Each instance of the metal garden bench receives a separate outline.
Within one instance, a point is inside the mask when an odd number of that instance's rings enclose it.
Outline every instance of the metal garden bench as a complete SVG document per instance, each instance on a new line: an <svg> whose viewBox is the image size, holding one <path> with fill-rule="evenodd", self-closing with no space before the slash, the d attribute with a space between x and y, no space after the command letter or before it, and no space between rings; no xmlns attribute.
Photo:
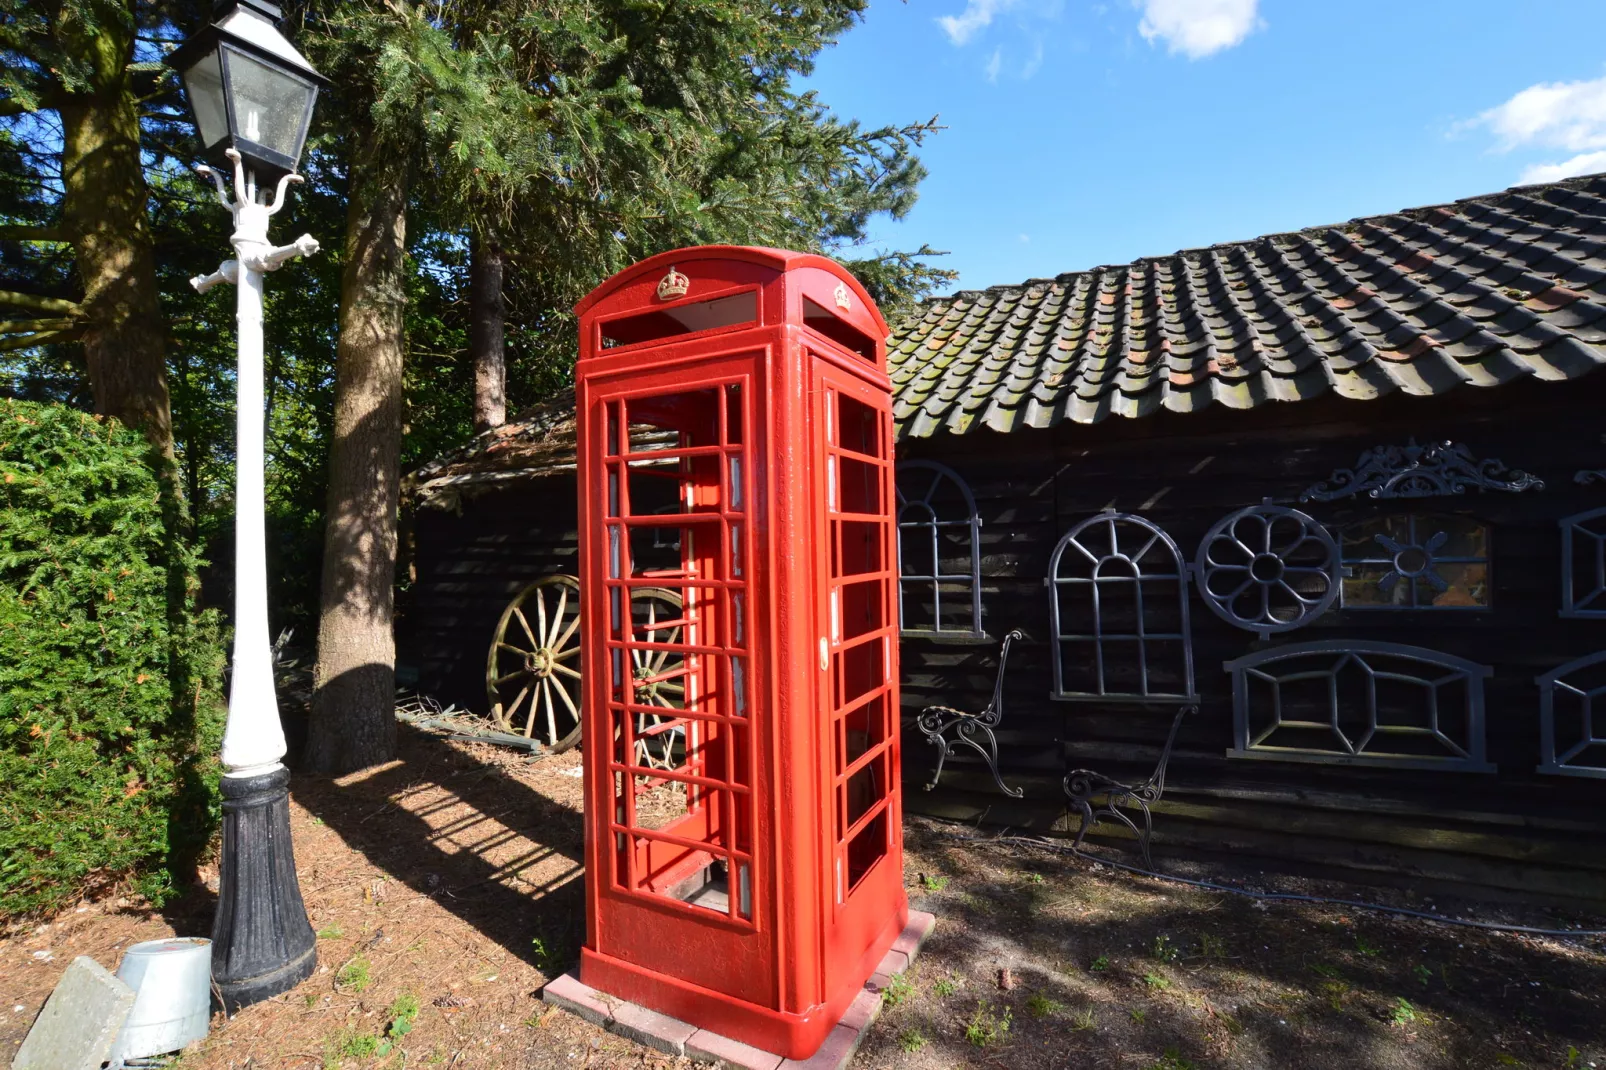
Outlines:
<svg viewBox="0 0 1606 1070"><path fill-rule="evenodd" d="M1153 869L1150 847L1152 832L1151 805L1158 802L1164 794L1167 768L1177 735L1186 716L1197 711L1197 706L1187 705L1179 708L1154 771L1147 779L1137 784L1125 784L1092 770L1080 769L1071 771L1064 780L1064 789L1074 808L1080 811L1082 819L1072 850L1080 850L1087 832L1108 816L1126 825L1138 839L1145 867ZM1143 823L1142 829L1122 810L1123 806L1135 807L1142 813ZM1097 807L1092 804L1102 796L1104 803Z"/></svg>
<svg viewBox="0 0 1606 1070"><path fill-rule="evenodd" d="M1000 724L1003 714L1003 687L1011 642L1025 638L1019 629L1009 632L1004 638L999 658L996 682L991 701L982 712L975 714L949 707L937 705L925 707L917 718L917 727L939 751L936 769L930 782L924 786L927 791L936 787L953 746L964 744L975 750L986 763L1000 791L1013 798L1021 798L1024 791L1007 787L999 775L997 741L993 731Z"/></svg>

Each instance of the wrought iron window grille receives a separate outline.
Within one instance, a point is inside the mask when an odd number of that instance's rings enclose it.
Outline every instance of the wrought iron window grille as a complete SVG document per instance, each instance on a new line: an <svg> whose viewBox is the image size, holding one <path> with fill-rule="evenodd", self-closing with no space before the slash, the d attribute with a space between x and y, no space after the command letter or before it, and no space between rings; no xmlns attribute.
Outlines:
<svg viewBox="0 0 1606 1070"><path fill-rule="evenodd" d="M1024 639L1024 634L1017 629L1009 632L1003 640L993 695L987 707L978 714L938 705L928 706L917 716L917 726L928 741L938 748L938 761L931 780L923 787L929 791L936 787L953 747L962 744L976 751L985 763L1000 791L1013 798L1021 798L1024 791L1005 786L998 768L998 748L994 731L1001 722L1004 710L1003 691L1006 667L1011 645L1015 641Z"/></svg>
<svg viewBox="0 0 1606 1070"><path fill-rule="evenodd" d="M1528 473L1509 469L1497 459L1478 460L1465 445L1445 441L1418 446L1413 438L1404 446L1380 446L1362 453L1353 469L1336 469L1328 479L1314 485L1301 494L1300 502L1316 501L1329 502L1363 495L1380 500L1462 495L1469 489L1513 492L1544 489L1544 482Z"/></svg>
<svg viewBox="0 0 1606 1070"><path fill-rule="evenodd" d="M1224 663L1233 678L1234 745L1228 757L1407 769L1493 772L1496 767L1486 760L1484 685L1492 668L1433 650L1394 643L1359 640L1324 640L1270 648Z"/></svg>
<svg viewBox="0 0 1606 1070"><path fill-rule="evenodd" d="M1559 521L1561 532L1561 573L1562 605L1560 616L1564 618L1606 618L1606 507L1568 516Z"/></svg>
<svg viewBox="0 0 1606 1070"><path fill-rule="evenodd" d="M983 638L980 569L980 520L974 498L966 482L953 469L934 461L910 460L897 465L899 604L900 633L911 636ZM969 570L963 573L943 573L942 563L944 535L964 540L968 548ZM963 588L960 627L945 626L944 588ZM919 596L922 609L930 607L930 626L910 626L909 599ZM956 490L964 515L946 515L942 499ZM904 547L916 543L919 547L918 571ZM923 486L923 491L917 495L911 490ZM968 627L962 622L968 613Z"/></svg>
<svg viewBox="0 0 1606 1070"><path fill-rule="evenodd" d="M1275 506L1268 498L1262 504L1241 509L1220 520L1202 539L1193 568L1201 597L1214 614L1231 624L1265 638L1306 625L1327 611L1339 597L1340 549L1329 531L1318 521L1297 509Z"/></svg>
<svg viewBox="0 0 1606 1070"><path fill-rule="evenodd" d="M1054 699L1063 701L1196 702L1187 570L1177 544L1163 529L1142 517L1110 510L1078 523L1059 541L1051 557L1049 572ZM1078 687L1066 671L1066 650L1091 649L1091 687ZM1110 657L1125 651L1136 664L1111 669ZM1181 682L1181 690L1165 688L1164 680Z"/></svg>
<svg viewBox="0 0 1606 1070"><path fill-rule="evenodd" d="M1574 482L1582 486L1586 486L1596 482L1606 483L1606 468L1596 470L1579 470L1574 477Z"/></svg>
<svg viewBox="0 0 1606 1070"><path fill-rule="evenodd" d="M1354 610L1454 609L1489 609L1489 535L1487 526L1467 518L1408 515L1373 517L1346 525L1341 529L1343 577L1340 605ZM1368 529L1394 527L1394 533L1376 531L1366 540ZM1373 589L1387 600L1368 600ZM1482 547L1476 552L1453 552L1458 545L1464 550ZM1438 601L1449 593L1451 600Z"/></svg>
<svg viewBox="0 0 1606 1070"><path fill-rule="evenodd" d="M1540 693L1541 731L1541 762L1536 771L1543 774L1606 779L1606 683L1606 650L1564 664L1536 678ZM1557 710L1563 704L1570 708Z"/></svg>

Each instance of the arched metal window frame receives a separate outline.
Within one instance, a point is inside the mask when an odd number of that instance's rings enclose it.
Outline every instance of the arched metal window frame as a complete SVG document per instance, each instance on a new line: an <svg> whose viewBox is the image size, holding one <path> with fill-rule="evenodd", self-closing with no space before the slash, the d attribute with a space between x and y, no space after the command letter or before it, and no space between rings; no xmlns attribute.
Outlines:
<svg viewBox="0 0 1606 1070"><path fill-rule="evenodd" d="M1562 518L1559 522L1561 533L1561 582L1562 604L1559 617L1574 619L1606 619L1606 533L1586 531L1589 536L1598 540L1595 588L1580 600L1576 587L1578 579L1573 568L1575 553L1574 536L1585 522L1606 518L1606 506ZM1580 608L1594 602L1596 608Z"/></svg>
<svg viewBox="0 0 1606 1070"><path fill-rule="evenodd" d="M1226 754L1233 758L1399 769L1491 773L1498 768L1488 760L1484 686L1494 671L1488 666L1435 650L1396 643L1353 639L1334 639L1275 646L1223 663L1233 680L1233 717L1234 745ZM1249 677L1256 669L1307 655L1325 653L1363 656L1370 654L1410 659L1447 670L1437 682L1424 677L1421 682L1441 683L1458 677L1466 683L1467 746L1465 756L1439 758L1342 752L1261 745L1270 732L1263 733L1258 741L1250 739L1249 708ZM1294 680L1333 675L1342 665L1338 663L1325 672L1307 672L1288 678ZM1374 734L1378 725L1375 705L1369 712ZM1317 722L1289 722L1327 728Z"/></svg>
<svg viewBox="0 0 1606 1070"><path fill-rule="evenodd" d="M1194 667L1189 594L1190 572L1178 544L1163 528L1142 516L1108 510L1078 523L1060 539L1051 556L1046 584L1050 593L1053 688L1049 697L1056 701L1148 704L1192 704L1198 701ZM1104 635L1097 602L1094 607L1095 632L1091 635L1066 635L1061 628L1059 586L1071 584L1094 584L1096 589L1098 567L1109 557L1093 560L1093 554L1076 540L1082 532L1097 525L1129 524L1150 532L1151 538L1135 556L1118 555L1133 567L1133 581L1176 579L1180 611L1181 633L1148 634L1143 628L1141 586L1139 590L1139 633L1110 637L1138 641L1144 693L1106 692L1067 692L1064 685L1063 658L1066 642L1092 642L1095 647L1100 685L1105 679L1103 649ZM1181 640L1186 693L1148 692L1147 639ZM1175 573L1145 575L1137 564L1159 539L1170 554ZM1074 543L1093 564L1088 578L1064 578L1059 574L1064 551ZM1111 548L1118 545L1112 534Z"/></svg>
<svg viewBox="0 0 1606 1070"><path fill-rule="evenodd" d="M1494 608L1494 525L1480 517L1422 510L1399 510L1349 518L1340 523L1330 522L1326 525L1339 546L1339 596L1334 608L1360 613L1491 613ZM1430 531L1434 521L1450 519L1467 519L1484 530L1485 556L1481 558L1439 557L1430 554L1429 572L1433 564L1481 563L1485 565L1488 596L1485 605L1459 606L1426 604L1392 605L1351 603L1344 593L1344 580L1349 578L1351 566L1366 563L1379 563L1383 558L1362 558L1350 556L1344 545L1347 531L1361 524L1395 518L1406 518L1411 524L1413 533L1419 537L1424 526ZM1415 576L1401 576L1401 580L1412 581Z"/></svg>
<svg viewBox="0 0 1606 1070"><path fill-rule="evenodd" d="M896 521L900 636L917 638L956 638L982 640L988 638L982 624L980 533L982 524L973 494L966 481L951 467L936 461L920 459L897 462L894 483L898 507ZM937 540L940 528L968 526L970 566L967 576L941 574ZM935 576L906 576L902 554L905 529L917 527L930 530L933 544L932 562ZM968 583L970 594L970 628L942 628L941 583ZM906 587L910 583L925 584L931 597L933 629L904 627ZM965 518L957 520L940 520L929 503L932 496L945 481L951 481L961 494L966 512ZM906 497L901 477L916 470L932 472L934 477L924 496L916 500ZM923 509L930 520L905 522L905 510L917 507Z"/></svg>
<svg viewBox="0 0 1606 1070"><path fill-rule="evenodd" d="M1606 722L1606 687L1594 692L1587 692L1566 683L1565 678L1577 671L1606 663L1606 650L1573 660L1535 678L1540 691L1541 762L1536 771L1542 774L1599 779L1606 779L1606 766L1568 765L1569 760L1591 747L1605 741L1606 737L1595 736L1593 722L1595 699L1599 698L1599 715ZM1558 685L1565 686L1590 706L1591 723L1588 728L1591 737L1577 743L1563 756L1558 757L1555 718L1555 693Z"/></svg>

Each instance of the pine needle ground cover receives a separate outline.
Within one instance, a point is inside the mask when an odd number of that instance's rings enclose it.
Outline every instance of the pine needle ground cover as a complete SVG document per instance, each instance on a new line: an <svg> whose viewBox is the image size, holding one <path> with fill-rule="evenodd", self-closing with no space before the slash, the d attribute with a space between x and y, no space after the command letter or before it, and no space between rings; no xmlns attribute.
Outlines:
<svg viewBox="0 0 1606 1070"><path fill-rule="evenodd" d="M119 425L66 407L0 400L0 917L51 912L107 884L133 880L144 895L159 900L171 889L175 869L204 849L217 814L210 757L217 752L222 657L215 616L193 612L189 584L196 561L172 538L144 439Z"/></svg>

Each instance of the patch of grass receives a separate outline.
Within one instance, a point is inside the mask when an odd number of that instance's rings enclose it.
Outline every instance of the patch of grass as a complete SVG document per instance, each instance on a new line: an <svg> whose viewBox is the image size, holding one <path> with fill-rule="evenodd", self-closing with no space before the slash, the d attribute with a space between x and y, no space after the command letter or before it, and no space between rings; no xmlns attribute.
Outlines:
<svg viewBox="0 0 1606 1070"><path fill-rule="evenodd" d="M343 930L337 925L336 925L317 930L315 935L317 939L335 939L343 937Z"/></svg>
<svg viewBox="0 0 1606 1070"><path fill-rule="evenodd" d="M891 1007L904 1002L913 996L916 990L912 982L903 974L899 973L892 976L887 986L881 993L882 1001L886 1006Z"/></svg>
<svg viewBox="0 0 1606 1070"><path fill-rule="evenodd" d="M1430 984L1434 975L1433 971L1429 966L1419 964L1414 969L1414 973L1421 985L1426 986Z"/></svg>
<svg viewBox="0 0 1606 1070"><path fill-rule="evenodd" d="M1025 879L1029 884L1040 885L1046 882L1046 878L1040 873L1032 872L1025 875Z"/></svg>
<svg viewBox="0 0 1606 1070"><path fill-rule="evenodd" d="M1402 1028L1413 1023L1417 1020L1417 1013L1411 1003L1405 997L1398 997L1390 1015L1390 1021L1392 1025Z"/></svg>
<svg viewBox="0 0 1606 1070"><path fill-rule="evenodd" d="M1195 1070L1195 1064L1181 1056L1180 1051L1175 1048L1168 1048L1157 1062L1151 1064L1144 1070Z"/></svg>
<svg viewBox="0 0 1606 1070"><path fill-rule="evenodd" d="M1170 988L1172 983L1169 979L1162 975L1153 972L1145 973L1143 980L1146 986L1155 991L1164 991Z"/></svg>
<svg viewBox="0 0 1606 1070"><path fill-rule="evenodd" d="M420 1005L416 997L408 993L404 993L393 1001L386 1013L389 1019L384 1033L387 1038L394 1040L406 1035L411 1031L420 1011Z"/></svg>
<svg viewBox="0 0 1606 1070"><path fill-rule="evenodd" d="M1029 997L1026 1005L1029 1013L1035 1018L1039 1019L1055 1015L1064 1008L1062 1004L1040 993L1035 993Z"/></svg>
<svg viewBox="0 0 1606 1070"><path fill-rule="evenodd" d="M338 988L353 993L359 993L366 989L371 982L371 966L365 958L359 956L352 959L340 967L336 974L336 984Z"/></svg>
<svg viewBox="0 0 1606 1070"><path fill-rule="evenodd" d="M944 998L953 994L958 989L958 983L952 978L945 977L936 981L933 985L933 994L940 998Z"/></svg>
<svg viewBox="0 0 1606 1070"><path fill-rule="evenodd" d="M376 1055L380 1047L380 1040L375 1035L347 1028L341 1031L326 1043L324 1065L327 1070L331 1070L343 1059L362 1059Z"/></svg>
<svg viewBox="0 0 1606 1070"><path fill-rule="evenodd" d="M1075 1013L1070 1020L1073 1031L1091 1031L1096 1027L1094 1006L1089 1004L1080 1011Z"/></svg>
<svg viewBox="0 0 1606 1070"><path fill-rule="evenodd" d="M1311 966L1312 971L1319 976L1330 979L1341 979L1341 972L1335 967L1327 964L1318 963Z"/></svg>
<svg viewBox="0 0 1606 1070"><path fill-rule="evenodd" d="M983 1001L978 1001L976 1009L966 1026L964 1034L966 1040L974 1047L983 1048L1001 1041L1009 1033L1012 1022L1012 1011L1006 1007L1000 1016L991 1005Z"/></svg>
<svg viewBox="0 0 1606 1070"><path fill-rule="evenodd" d="M1155 938L1152 950L1154 958L1163 963L1175 963L1181 956L1181 949L1173 944L1169 936L1164 933Z"/></svg>
<svg viewBox="0 0 1606 1070"><path fill-rule="evenodd" d="M1092 961L1089 968L1091 972L1103 972L1109 969L1110 963L1108 956L1101 955Z"/></svg>
<svg viewBox="0 0 1606 1070"><path fill-rule="evenodd" d="M1344 1008L1344 1001L1350 995L1352 990L1349 985L1341 980L1328 980L1321 983L1320 990L1332 1010L1341 1012Z"/></svg>
<svg viewBox="0 0 1606 1070"><path fill-rule="evenodd" d="M1355 938L1355 946L1357 951L1363 955L1370 957L1375 957L1381 954L1382 950L1379 946L1372 945L1362 936L1357 934Z"/></svg>
<svg viewBox="0 0 1606 1070"><path fill-rule="evenodd" d="M934 893L940 893L946 888L948 881L947 876L920 874L920 881L924 890Z"/></svg>
<svg viewBox="0 0 1606 1070"><path fill-rule="evenodd" d="M1146 1010L1142 1008L1133 1008L1129 1013L1129 1018L1135 1023L1140 1025L1146 1022L1147 1016Z"/></svg>
<svg viewBox="0 0 1606 1070"><path fill-rule="evenodd" d="M1581 1065L1581 1055L1578 1049L1569 1045L1563 1066L1563 1070L1574 1070Z"/></svg>
<svg viewBox="0 0 1606 1070"><path fill-rule="evenodd" d="M914 1053L919 1051L928 1043L928 1039L918 1029L911 1027L901 1032L897 1039L900 1049L906 1053Z"/></svg>
<svg viewBox="0 0 1606 1070"><path fill-rule="evenodd" d="M558 948L539 935L531 940L532 956L534 964L541 973L549 977L560 971L565 962Z"/></svg>
<svg viewBox="0 0 1606 1070"><path fill-rule="evenodd" d="M1217 960L1226 958L1226 947L1225 942L1222 938L1209 934L1202 934L1199 938L1199 954L1203 957Z"/></svg>

